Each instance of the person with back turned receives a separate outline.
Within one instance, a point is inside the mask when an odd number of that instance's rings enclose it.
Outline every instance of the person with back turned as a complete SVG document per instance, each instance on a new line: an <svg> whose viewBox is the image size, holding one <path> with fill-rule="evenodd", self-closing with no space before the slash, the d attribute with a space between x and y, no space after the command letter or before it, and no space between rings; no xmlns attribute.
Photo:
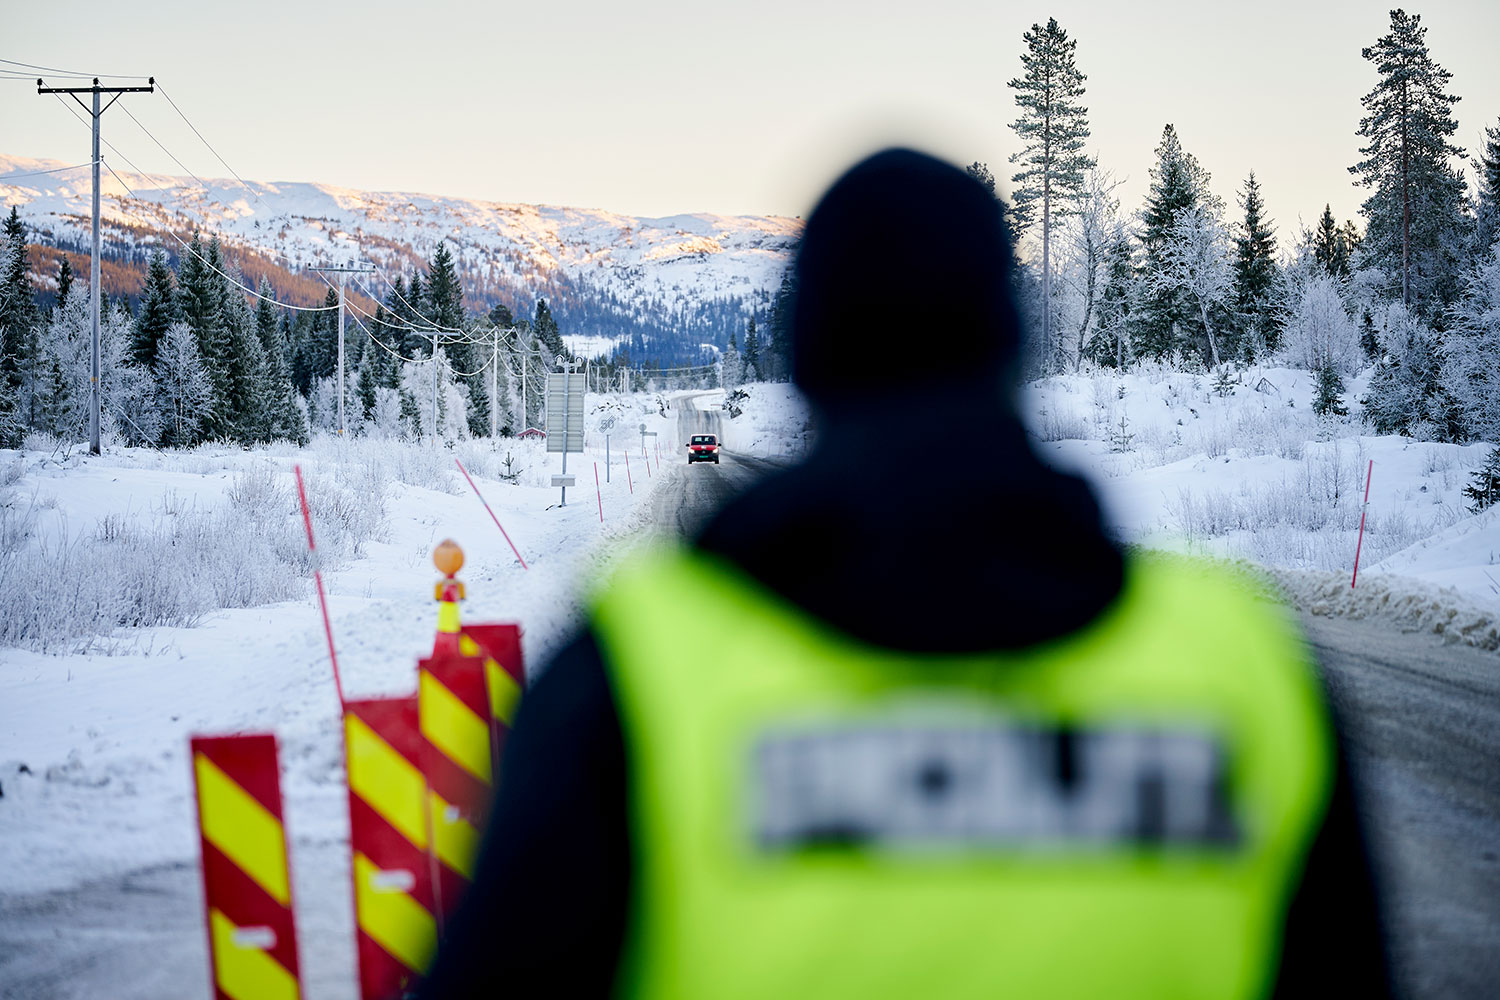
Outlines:
<svg viewBox="0 0 1500 1000"><path fill-rule="evenodd" d="M892 149L861 162L835 183L809 218L796 261L792 376L814 409L820 436L811 455L732 500L689 545L634 559L592 601L587 630L562 651L527 696L509 742L477 881L442 947L423 996L815 997L820 998L1385 996L1387 974L1363 845L1327 706L1300 636L1284 612L1212 566L1123 551L1106 536L1096 502L1083 482L1045 467L1028 446L1012 393L1020 345L1001 204L964 172L920 153Z"/></svg>

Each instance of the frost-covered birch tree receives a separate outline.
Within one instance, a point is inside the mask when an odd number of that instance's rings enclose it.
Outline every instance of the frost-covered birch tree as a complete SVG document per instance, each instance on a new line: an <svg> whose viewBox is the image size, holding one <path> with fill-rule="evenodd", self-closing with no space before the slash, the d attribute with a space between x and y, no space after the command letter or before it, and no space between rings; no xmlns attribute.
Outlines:
<svg viewBox="0 0 1500 1000"><path fill-rule="evenodd" d="M1283 332L1283 354L1289 365L1305 368L1315 373L1327 368L1344 377L1357 371L1363 360L1358 327L1349 317L1335 281L1326 274L1316 274L1297 293L1291 305L1289 319Z"/></svg>
<svg viewBox="0 0 1500 1000"><path fill-rule="evenodd" d="M1211 366L1217 368L1221 362L1216 313L1222 311L1234 283L1234 271L1229 252L1229 240L1217 205L1207 200L1180 213L1174 222L1161 249L1156 268L1148 273L1148 282L1158 291L1182 290L1196 307L1205 333Z"/></svg>

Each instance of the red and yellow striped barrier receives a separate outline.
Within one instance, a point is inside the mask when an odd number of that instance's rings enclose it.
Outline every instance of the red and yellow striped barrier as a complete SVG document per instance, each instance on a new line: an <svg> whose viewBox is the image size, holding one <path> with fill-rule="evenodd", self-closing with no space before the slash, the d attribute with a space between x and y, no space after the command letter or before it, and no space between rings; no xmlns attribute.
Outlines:
<svg viewBox="0 0 1500 1000"><path fill-rule="evenodd" d="M436 905L432 888L425 778L422 773L417 701L416 697L363 699L346 702L344 721L351 829L351 848L361 1000L395 1000L411 990L430 963L437 944Z"/></svg>
<svg viewBox="0 0 1500 1000"><path fill-rule="evenodd" d="M514 624L479 624L461 626L460 653L466 656L477 656L483 659L492 723L492 753L497 774L506 738L514 719L525 684L525 675L519 626Z"/></svg>
<svg viewBox="0 0 1500 1000"><path fill-rule="evenodd" d="M419 662L418 687L419 724L422 737L422 770L427 780L431 839L430 850L437 861L435 883L438 919L451 914L472 879L494 774L490 711L483 659L455 654L439 654Z"/></svg>
<svg viewBox="0 0 1500 1000"><path fill-rule="evenodd" d="M301 994L287 847L283 819L276 739L270 734L192 738L191 747L197 799L213 984L217 1000L297 1000Z"/></svg>

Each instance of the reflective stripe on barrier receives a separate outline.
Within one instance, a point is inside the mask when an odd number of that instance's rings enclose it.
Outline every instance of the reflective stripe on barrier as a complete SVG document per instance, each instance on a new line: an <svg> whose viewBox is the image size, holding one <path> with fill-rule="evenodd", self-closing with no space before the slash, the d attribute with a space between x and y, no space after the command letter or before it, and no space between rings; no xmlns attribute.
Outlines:
<svg viewBox="0 0 1500 1000"><path fill-rule="evenodd" d="M460 652L466 656L478 656L484 660L486 685L492 721L492 754L497 775L505 740L512 725L525 684L525 671L520 639L520 626L513 624L478 624L462 626Z"/></svg>
<svg viewBox="0 0 1500 1000"><path fill-rule="evenodd" d="M276 740L271 734L192 738L191 747L198 811L214 996L231 1000L297 1000L301 994Z"/></svg>
<svg viewBox="0 0 1500 1000"><path fill-rule="evenodd" d="M422 743L416 697L354 700L346 703L344 720L350 806L352 863L361 1000L393 1000L411 989L430 962L437 945L436 905L433 895L426 803L427 785L421 770Z"/></svg>
<svg viewBox="0 0 1500 1000"><path fill-rule="evenodd" d="M488 808L493 776L491 720L483 660L479 658L440 654L419 662L418 696L422 770L427 780L431 838L430 851L438 862L435 891L440 928L443 917L452 913L473 875L480 842L480 831Z"/></svg>

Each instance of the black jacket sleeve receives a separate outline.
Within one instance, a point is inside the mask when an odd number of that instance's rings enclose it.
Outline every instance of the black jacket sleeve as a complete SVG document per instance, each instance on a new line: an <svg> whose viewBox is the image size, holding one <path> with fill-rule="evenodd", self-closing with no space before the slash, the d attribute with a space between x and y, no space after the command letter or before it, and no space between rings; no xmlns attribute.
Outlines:
<svg viewBox="0 0 1500 1000"><path fill-rule="evenodd" d="M597 645L586 633L567 646L524 696L505 749L495 801L475 881L447 930L436 963L418 996L432 1000L542 996L605 996L610 992L621 947L631 868L627 829L624 754L620 726Z"/></svg>
<svg viewBox="0 0 1500 1000"><path fill-rule="evenodd" d="M1357 791L1351 779L1347 757L1340 746L1329 808L1310 850L1301 879L1295 891L1287 914L1282 956L1274 995L1277 1000L1347 996L1383 1000L1392 994L1377 893L1357 805Z"/></svg>

